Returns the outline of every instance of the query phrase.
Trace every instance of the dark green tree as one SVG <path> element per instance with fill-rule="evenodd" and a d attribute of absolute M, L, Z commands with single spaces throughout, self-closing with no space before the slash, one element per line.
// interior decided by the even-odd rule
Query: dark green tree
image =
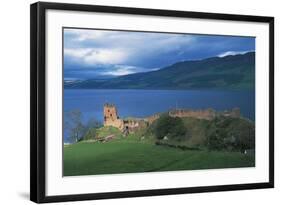
<path fill-rule="evenodd" d="M 186 129 L 183 122 L 181 118 L 177 117 L 172 117 L 167 114 L 165 114 L 161 116 L 160 117 L 157 121 L 156 125 L 154 128 L 154 132 L 156 136 L 157 139 L 162 139 L 166 136 L 172 139 L 179 140 L 180 140 L 184 137 L 186 133 Z"/>
<path fill-rule="evenodd" d="M 207 135 L 206 143 L 209 150 L 220 150 L 239 151 L 243 152 L 247 149 L 255 149 L 255 130 L 254 123 L 248 120 L 240 118 L 231 118 L 219 117 L 214 119 L 209 129 L 209 133 Z"/>

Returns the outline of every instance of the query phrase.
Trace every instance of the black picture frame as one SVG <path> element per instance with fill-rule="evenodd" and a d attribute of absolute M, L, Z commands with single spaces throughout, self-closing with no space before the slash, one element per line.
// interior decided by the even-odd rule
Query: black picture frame
<path fill-rule="evenodd" d="M 236 15 L 212 13 L 193 12 L 181 11 L 148 9 L 89 5 L 39 2 L 31 5 L 30 10 L 30 95 L 30 161 L 30 200 L 39 203 L 84 200 L 91 200 L 115 198 L 132 197 L 163 195 L 221 191 L 269 188 L 274 188 L 274 18 L 262 16 Z M 269 24 L 269 109 L 269 181 L 261 183 L 236 184 L 213 186 L 162 189 L 114 192 L 81 194 L 53 196 L 46 196 L 46 183 L 45 179 L 46 173 L 46 152 L 46 134 L 45 122 L 46 104 L 45 90 L 46 82 L 45 76 L 46 72 L 45 63 L 46 12 L 48 9 L 74 11 L 110 13 L 119 13 L 124 14 L 169 17 L 224 20 L 234 21 L 261 22 Z"/>

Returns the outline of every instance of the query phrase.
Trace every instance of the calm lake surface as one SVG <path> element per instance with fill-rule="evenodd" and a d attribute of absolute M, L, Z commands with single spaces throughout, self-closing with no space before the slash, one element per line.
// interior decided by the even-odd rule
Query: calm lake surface
<path fill-rule="evenodd" d="M 222 111 L 227 109 L 231 109 L 235 107 L 239 107 L 242 115 L 254 121 L 255 119 L 255 91 L 221 91 L 181 90 L 131 90 L 121 89 L 123 90 L 113 89 L 98 90 L 92 89 L 64 89 L 64 112 L 76 109 L 79 109 L 82 113 L 83 121 L 87 122 L 90 118 L 102 122 L 103 120 L 103 106 L 106 102 L 116 104 L 120 118 L 127 117 L 145 117 L 160 112 L 164 112 L 170 109 L 176 108 L 186 108 L 199 109 L 212 108 L 218 111 Z"/>

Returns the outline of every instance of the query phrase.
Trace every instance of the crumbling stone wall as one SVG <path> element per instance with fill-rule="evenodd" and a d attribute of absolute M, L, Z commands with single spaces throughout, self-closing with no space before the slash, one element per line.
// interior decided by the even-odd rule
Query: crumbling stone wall
<path fill-rule="evenodd" d="M 146 118 L 144 119 L 150 124 L 151 124 L 160 117 L 160 114 L 155 114 Z"/>
<path fill-rule="evenodd" d="M 179 109 L 175 110 L 169 111 L 169 115 L 172 117 L 181 117 L 179 118 L 186 117 L 191 117 L 199 119 L 204 119 L 209 120 L 213 119 L 216 115 L 215 111 L 213 109 L 197 110 L 190 110 L 182 109 Z"/>

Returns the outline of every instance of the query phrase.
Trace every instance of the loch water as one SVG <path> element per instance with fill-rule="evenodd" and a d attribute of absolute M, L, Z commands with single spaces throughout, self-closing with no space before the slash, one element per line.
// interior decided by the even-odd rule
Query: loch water
<path fill-rule="evenodd" d="M 82 120 L 86 123 L 89 119 L 93 119 L 102 123 L 103 117 L 103 105 L 106 103 L 111 103 L 116 105 L 120 117 L 144 117 L 161 112 L 176 108 L 199 109 L 213 108 L 218 111 L 222 111 L 234 108 L 235 107 L 239 107 L 242 115 L 254 121 L 255 119 L 255 91 L 245 91 L 197 90 L 140 90 L 118 89 L 65 89 L 64 94 L 63 107 L 64 113 L 71 110 L 80 110 L 82 114 Z"/>

